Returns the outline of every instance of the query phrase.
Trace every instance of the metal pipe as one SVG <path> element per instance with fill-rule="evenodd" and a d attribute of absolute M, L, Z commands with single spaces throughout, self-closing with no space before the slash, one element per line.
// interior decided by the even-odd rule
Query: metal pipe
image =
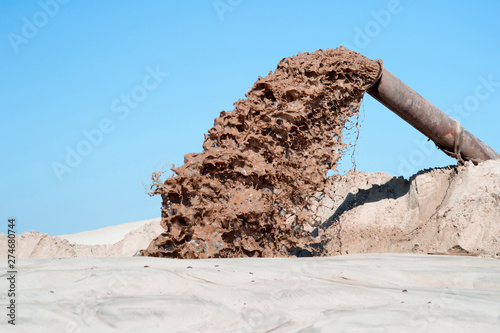
<path fill-rule="evenodd" d="M 378 61 L 381 67 L 381 75 L 377 82 L 367 91 L 369 94 L 433 141 L 437 146 L 440 149 L 448 155 L 457 159 L 458 163 L 463 163 L 463 161 L 471 161 L 476 164 L 482 161 L 493 159 L 500 159 L 500 155 L 495 151 L 472 134 L 463 128 L 459 122 L 448 116 L 424 98 L 409 87 L 382 66 L 382 61 Z"/>

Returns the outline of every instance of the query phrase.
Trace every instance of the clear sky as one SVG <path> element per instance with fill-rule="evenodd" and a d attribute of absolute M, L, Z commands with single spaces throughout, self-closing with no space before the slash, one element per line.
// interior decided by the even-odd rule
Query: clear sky
<path fill-rule="evenodd" d="M 160 216 L 161 198 L 147 196 L 144 189 L 153 171 L 183 163 L 184 154 L 200 151 L 204 136 L 221 110 L 233 110 L 233 102 L 241 98 L 257 79 L 275 68 L 280 59 L 302 52 L 346 46 L 372 59 L 383 58 L 386 68 L 442 110 L 458 119 L 462 125 L 496 150 L 500 152 L 500 42 L 500 1 L 294 1 L 234 0 L 180 1 L 80 1 L 72 0 L 11 1 L 1 0 L 0 5 L 0 150 L 2 158 L 0 177 L 0 216 L 6 233 L 8 217 L 17 217 L 18 232 L 34 230 L 56 235 L 87 230 Z M 380 171 L 407 177 L 421 169 L 454 164 L 454 160 L 428 145 L 424 136 L 367 95 L 364 102 L 363 121 L 355 156 L 358 169 L 371 172 Z"/>

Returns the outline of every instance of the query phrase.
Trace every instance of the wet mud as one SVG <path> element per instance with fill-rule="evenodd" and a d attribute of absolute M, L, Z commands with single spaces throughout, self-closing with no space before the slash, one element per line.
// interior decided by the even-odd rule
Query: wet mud
<path fill-rule="evenodd" d="M 379 63 L 341 47 L 337 49 L 319 50 L 313 53 L 303 53 L 280 60 L 276 69 L 265 77 L 259 77 L 244 99 L 234 102 L 234 111 L 222 111 L 205 137 L 202 152 L 184 155 L 184 165 L 173 169 L 175 175 L 162 182 L 158 173 L 153 174 L 152 194 L 162 196 L 162 227 L 166 230 L 151 242 L 148 248 L 141 251 L 141 255 L 172 258 L 207 258 L 256 256 L 263 257 L 296 255 L 300 251 L 311 251 L 312 231 L 316 226 L 309 213 L 310 198 L 324 186 L 328 169 L 334 170 L 346 147 L 341 133 L 350 118 L 358 113 L 362 97 L 367 89 L 376 81 L 380 71 Z"/>

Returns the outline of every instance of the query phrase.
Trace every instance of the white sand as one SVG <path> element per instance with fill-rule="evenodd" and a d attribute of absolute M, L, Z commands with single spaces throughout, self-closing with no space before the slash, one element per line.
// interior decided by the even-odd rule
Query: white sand
<path fill-rule="evenodd" d="M 16 239 L 16 256 L 19 258 L 55 258 L 86 257 L 115 257 L 124 256 L 129 257 L 134 255 L 139 250 L 147 247 L 153 238 L 159 235 L 164 230 L 160 225 L 160 218 L 113 226 L 96 230 L 60 236 L 53 236 L 39 232 L 26 232 L 20 235 Z M 5 234 L 0 234 L 0 249 L 6 249 L 0 252 L 0 259 L 5 259 L 7 256 L 7 243 L 8 239 Z"/>
<path fill-rule="evenodd" d="M 159 222 L 159 218 L 152 219 L 135 222 L 131 222 L 113 226 L 72 234 L 62 235 L 56 236 L 67 240 L 71 243 L 86 245 L 98 245 L 113 244 L 118 242 L 125 238 L 126 235 L 130 232 L 138 229 L 145 225 L 156 221 Z"/>
<path fill-rule="evenodd" d="M 364 254 L 326 258 L 174 260 L 142 257 L 118 258 L 25 259 L 20 261 L 18 271 L 18 313 L 16 330 L 10 330 L 4 317 L 0 323 L 0 331 L 9 332 L 271 332 L 500 332 L 500 260 L 474 257 L 397 254 Z M 2 277 L 1 290 L 6 290 L 6 279 Z M 5 304 L 6 293 L 0 294 L 1 303 Z"/>

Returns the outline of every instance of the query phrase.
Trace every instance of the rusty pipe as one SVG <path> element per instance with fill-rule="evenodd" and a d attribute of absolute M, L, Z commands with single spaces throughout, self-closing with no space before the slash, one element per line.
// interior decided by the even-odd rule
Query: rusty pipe
<path fill-rule="evenodd" d="M 444 113 L 412 89 L 383 67 L 382 61 L 378 60 L 381 70 L 378 80 L 367 91 L 370 95 L 426 136 L 436 144 L 438 148 L 450 156 L 456 158 L 458 163 L 463 163 L 463 161 L 471 161 L 476 164 L 482 161 L 493 159 L 500 159 L 500 155 L 494 150 L 465 129 L 461 125 L 459 122 Z"/>

